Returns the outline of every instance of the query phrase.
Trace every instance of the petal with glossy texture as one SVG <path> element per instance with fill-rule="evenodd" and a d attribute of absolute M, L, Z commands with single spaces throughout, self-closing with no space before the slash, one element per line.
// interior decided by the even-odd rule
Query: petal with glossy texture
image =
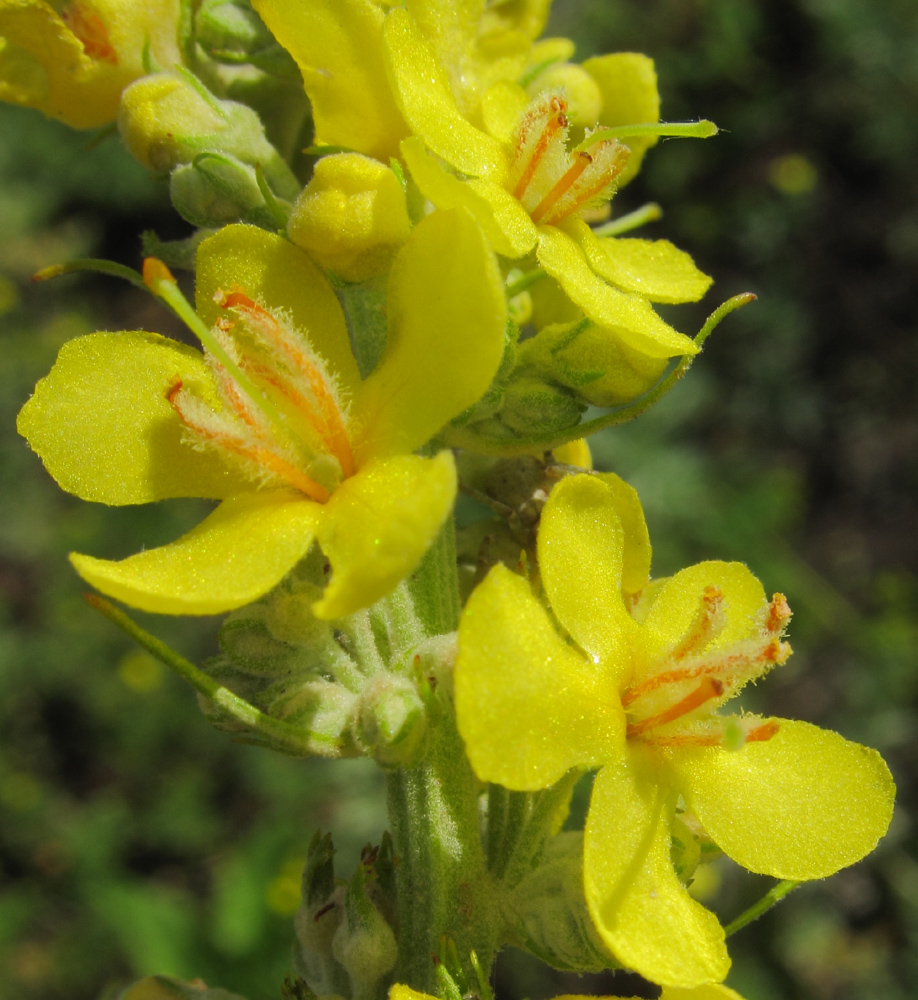
<path fill-rule="evenodd" d="M 610 488 L 592 476 L 578 475 L 562 479 L 553 489 L 543 511 L 537 538 L 538 558 L 543 583 L 552 608 L 559 621 L 582 648 L 616 678 L 630 667 L 630 640 L 637 628 L 625 609 L 621 594 L 624 535 Z"/>
<path fill-rule="evenodd" d="M 655 241 L 625 238 L 598 238 L 585 222 L 574 220 L 574 231 L 592 270 L 607 281 L 627 292 L 639 294 L 654 302 L 667 303 L 693 302 L 699 300 L 711 285 L 712 279 L 698 270 L 690 256 L 665 240 Z"/>
<path fill-rule="evenodd" d="M 616 512 L 622 524 L 624 541 L 622 575 L 622 589 L 628 593 L 634 594 L 639 592 L 648 582 L 650 571 L 652 550 L 643 510 L 637 491 L 622 479 L 613 473 L 597 473 L 596 477 L 604 483 L 611 491 Z"/>
<path fill-rule="evenodd" d="M 691 987 L 723 979 L 731 965 L 724 942 L 724 932 L 714 915 L 692 899 L 676 875 L 672 864 L 669 791 L 658 783 L 653 759 L 629 748 L 601 769 L 595 780 L 585 829 L 584 850 L 585 895 L 598 933 L 612 953 L 625 966 L 662 985 Z"/>
<path fill-rule="evenodd" d="M 612 127 L 617 125 L 654 123 L 660 121 L 660 102 L 653 60 L 641 53 L 614 53 L 588 59 L 582 65 L 599 86 L 603 102 L 599 123 L 603 126 Z M 632 136 L 622 140 L 631 150 L 631 156 L 617 180 L 619 188 L 630 181 L 639 169 L 645 152 L 658 141 L 657 136 Z"/>
<path fill-rule="evenodd" d="M 411 137 L 401 144 L 402 155 L 416 184 L 426 198 L 439 209 L 465 208 L 475 218 L 497 253 L 512 258 L 519 258 L 531 251 L 537 239 L 537 231 L 529 215 L 517 200 L 498 184 L 482 179 L 465 181 L 448 172 L 426 151 L 422 142 L 416 137 Z"/>
<path fill-rule="evenodd" d="M 351 348 L 343 312 L 330 284 L 308 255 L 285 239 L 254 226 L 228 225 L 201 243 L 196 256 L 196 305 L 198 313 L 209 327 L 225 311 L 213 300 L 217 290 L 229 291 L 233 285 L 239 285 L 249 296 L 258 300 L 267 308 L 286 310 L 296 327 L 339 380 L 339 388 L 352 395 L 360 384 L 360 376 Z"/>
<path fill-rule="evenodd" d="M 320 544 L 332 567 L 332 577 L 321 600 L 312 607 L 317 616 L 326 619 L 338 618 L 368 606 L 391 592 L 399 582 L 413 571 L 436 536 L 452 507 L 456 492 L 456 473 L 451 452 L 442 452 L 430 459 L 408 454 L 373 462 L 342 483 L 324 507 L 317 531 Z"/>
<path fill-rule="evenodd" d="M 63 346 L 49 375 L 38 382 L 34 394 L 19 413 L 17 427 L 61 487 L 83 499 L 116 505 L 144 503 L 174 497 L 224 498 L 250 487 L 240 472 L 224 463 L 215 452 L 197 450 L 186 442 L 180 421 L 165 396 L 177 381 L 205 398 L 214 399 L 212 380 L 200 352 L 150 332 L 100 332 L 71 340 Z"/>
<path fill-rule="evenodd" d="M 473 769 L 482 780 L 495 782 L 516 790 L 533 790 L 550 787 L 573 767 L 594 765 L 616 753 L 624 743 L 624 716 L 610 674 L 577 653 L 558 636 L 545 611 L 532 594 L 528 582 L 499 564 L 471 594 L 461 620 L 454 681 L 457 721 Z"/>
<path fill-rule="evenodd" d="M 676 331 L 659 317 L 646 299 L 620 291 L 607 284 L 592 271 L 577 243 L 559 228 L 543 225 L 539 230 L 537 253 L 539 262 L 546 272 L 558 281 L 566 294 L 588 317 L 601 326 L 612 329 L 629 345 L 653 357 L 666 357 L 695 354 L 699 351 L 690 338 Z"/>
<path fill-rule="evenodd" d="M 491 383 L 503 355 L 506 308 L 504 289 L 496 259 L 479 226 L 465 210 L 432 213 L 417 225 L 395 261 L 388 283 L 388 343 L 376 369 L 363 384 L 352 409 L 356 426 L 354 442 L 359 463 L 370 458 L 413 451 L 425 443 L 450 420 L 478 400 Z"/>
<path fill-rule="evenodd" d="M 310 101 L 315 124 L 315 144 L 340 146 L 385 160 L 397 154 L 398 143 L 408 132 L 388 84 L 383 53 L 382 30 L 384 15 L 378 5 L 366 0 L 311 0 L 307 3 L 292 3 L 288 0 L 253 0 L 253 5 L 276 38 L 290 53 L 299 66 Z"/>
<path fill-rule="evenodd" d="M 886 764 L 877 752 L 805 722 L 780 720 L 780 730 L 768 741 L 751 743 L 734 752 L 717 748 L 679 752 L 672 761 L 687 801 L 710 836 L 731 858 L 752 871 L 784 879 L 802 880 L 826 877 L 866 856 L 885 833 L 892 815 L 895 787 Z"/>
<path fill-rule="evenodd" d="M 744 1000 L 741 996 L 730 988 L 722 984 L 708 984 L 686 990 L 678 987 L 664 987 L 660 996 L 659 1000 Z"/>
<path fill-rule="evenodd" d="M 120 561 L 108 561 L 73 552 L 70 558 L 81 577 L 103 593 L 143 611 L 177 615 L 216 615 L 252 602 L 274 587 L 309 550 L 321 506 L 297 494 L 266 492 L 245 494 L 223 501 L 201 524 L 172 544 L 145 551 Z"/>
<path fill-rule="evenodd" d="M 407 10 L 394 8 L 387 16 L 384 29 L 390 77 L 402 114 L 414 133 L 420 136 L 427 146 L 464 174 L 475 177 L 487 177 L 497 183 L 501 182 L 506 171 L 506 160 L 501 144 L 486 133 L 474 127 L 460 112 L 446 76 L 430 45 Z"/>
<path fill-rule="evenodd" d="M 723 593 L 726 623 L 708 647 L 713 651 L 759 635 L 760 623 L 759 616 L 766 604 L 766 596 L 761 584 L 744 564 L 736 562 L 706 561 L 684 569 L 662 583 L 643 621 L 642 628 L 647 656 L 651 660 L 676 645 L 691 628 L 698 615 L 705 589 L 714 586 Z"/>

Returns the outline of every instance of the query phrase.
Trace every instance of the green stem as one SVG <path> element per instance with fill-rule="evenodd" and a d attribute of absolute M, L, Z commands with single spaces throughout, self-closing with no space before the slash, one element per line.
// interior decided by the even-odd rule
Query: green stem
<path fill-rule="evenodd" d="M 331 755 L 340 747 L 334 739 L 304 730 L 267 715 L 217 682 L 160 640 L 145 630 L 122 611 L 96 594 L 88 593 L 84 595 L 86 601 L 157 659 L 169 667 L 195 689 L 249 729 L 269 737 L 288 752 L 297 756 L 305 756 L 316 753 Z"/>
<path fill-rule="evenodd" d="M 599 237 L 610 237 L 619 235 L 661 218 L 663 213 L 659 204 L 650 202 L 631 212 L 616 219 L 611 220 L 594 228 L 593 233 Z"/>
<path fill-rule="evenodd" d="M 430 726 L 424 757 L 419 766 L 391 771 L 387 777 L 389 819 L 398 865 L 396 870 L 399 920 L 399 955 L 395 981 L 409 984 L 413 989 L 432 994 L 437 993 L 437 974 L 433 956 L 440 952 L 442 934 L 452 939 L 468 976 L 474 975 L 469 956 L 474 949 L 485 968 L 489 968 L 495 951 L 498 919 L 496 897 L 487 872 L 481 837 L 478 806 L 480 786 L 466 758 L 450 705 Z M 456 566 L 454 529 L 449 521 L 408 584 L 422 631 L 428 637 L 449 633 L 457 627 L 460 607 Z M 449 693 L 441 690 L 438 696 L 448 700 Z"/>
<path fill-rule="evenodd" d="M 725 933 L 727 937 L 732 935 L 761 916 L 770 909 L 802 883 L 794 880 L 783 880 L 774 886 L 756 903 L 725 927 Z"/>

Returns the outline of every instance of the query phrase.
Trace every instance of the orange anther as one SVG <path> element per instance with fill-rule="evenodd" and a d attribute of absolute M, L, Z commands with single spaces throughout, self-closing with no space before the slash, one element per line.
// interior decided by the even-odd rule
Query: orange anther
<path fill-rule="evenodd" d="M 700 685 L 682 700 L 661 713 L 628 725 L 626 733 L 627 738 L 636 737 L 648 730 L 675 720 L 689 713 L 714 698 L 720 697 L 724 690 L 724 684 L 719 681 L 709 678 L 704 678 Z"/>
<path fill-rule="evenodd" d="M 151 290 L 155 291 L 154 285 L 159 282 L 166 281 L 176 284 L 176 280 L 167 266 L 159 259 L 155 257 L 149 257 L 144 259 L 142 272 L 144 282 Z"/>
<path fill-rule="evenodd" d="M 114 65 L 118 64 L 117 52 L 111 44 L 105 24 L 94 12 L 87 10 L 77 3 L 69 3 L 61 11 L 61 18 L 76 38 L 80 41 L 87 56 Z"/>

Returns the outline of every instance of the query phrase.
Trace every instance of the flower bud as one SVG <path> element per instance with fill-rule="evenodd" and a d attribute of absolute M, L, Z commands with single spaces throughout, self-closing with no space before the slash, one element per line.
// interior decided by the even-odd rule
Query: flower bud
<path fill-rule="evenodd" d="M 266 204 L 253 168 L 228 155 L 213 153 L 201 153 L 191 165 L 175 167 L 170 178 L 170 195 L 174 208 L 191 224 L 200 227 L 216 227 L 238 221 L 246 222 L 266 228 L 276 228 L 276 222 Z"/>
<path fill-rule="evenodd" d="M 195 14 L 195 40 L 205 54 L 216 61 L 235 65 L 247 63 L 274 75 L 287 76 L 294 74 L 300 79 L 296 65 L 292 58 L 275 40 L 248 0 L 203 0 Z"/>
<path fill-rule="evenodd" d="M 383 766 L 409 766 L 415 760 L 427 726 L 427 718 L 424 704 L 414 684 L 406 678 L 387 674 L 381 674 L 369 681 L 361 695 L 357 719 L 357 740 Z"/>
<path fill-rule="evenodd" d="M 635 398 L 651 387 L 666 367 L 667 359 L 653 357 L 636 350 L 621 340 L 614 332 L 585 321 L 568 324 L 554 324 L 545 328 L 521 346 L 519 354 L 519 365 L 530 367 L 552 382 L 573 390 L 586 401 L 598 406 L 611 406 Z"/>
<path fill-rule="evenodd" d="M 123 92 L 118 121 L 119 130 L 129 151 L 144 166 L 158 172 L 167 172 L 178 166 L 193 164 L 202 153 L 222 154 L 228 162 L 236 162 L 253 169 L 256 164 L 261 166 L 270 185 L 279 197 L 293 199 L 300 187 L 266 136 L 259 116 L 250 108 L 237 102 L 217 99 L 203 84 L 187 71 L 155 74 L 137 81 Z M 254 170 L 249 170 L 250 184 L 239 179 L 236 183 L 241 188 L 258 190 Z M 256 204 L 264 200 L 251 192 L 248 199 Z M 222 221 L 218 216 L 210 223 Z"/>
<path fill-rule="evenodd" d="M 554 837 L 548 844 L 537 868 L 516 885 L 504 904 L 503 914 L 507 924 L 508 942 L 530 952 L 554 968 L 580 972 L 599 971 L 610 967 L 613 961 L 596 932 L 586 904 L 583 888 L 582 832 L 567 832 Z"/>
<path fill-rule="evenodd" d="M 298 970 L 319 994 L 343 991 L 347 985 L 346 977 L 332 954 L 332 941 L 343 919 L 344 907 L 344 886 L 334 884 L 334 848 L 330 834 L 321 835 L 317 830 L 309 846 L 302 881 L 302 903 L 294 919 L 297 942 L 295 957 Z"/>
<path fill-rule="evenodd" d="M 397 957 L 397 944 L 393 931 L 372 902 L 367 891 L 371 875 L 367 867 L 361 862 L 348 884 L 344 906 L 344 917 L 332 940 L 332 950 L 335 957 L 351 978 L 353 996 L 370 995 L 377 982 L 394 967 Z"/>
<path fill-rule="evenodd" d="M 389 267 L 395 255 L 411 233 L 404 189 L 393 171 L 382 163 L 357 153 L 342 153 L 323 157 L 316 165 L 313 177 L 297 199 L 288 223 L 288 235 L 293 242 L 309 253 L 320 266 L 347 281 L 359 282 L 384 273 Z"/>
<path fill-rule="evenodd" d="M 500 420 L 514 431 L 527 437 L 546 436 L 565 430 L 577 424 L 586 405 L 565 389 L 554 386 L 536 375 L 521 375 L 513 378 L 506 388 L 500 413 Z"/>

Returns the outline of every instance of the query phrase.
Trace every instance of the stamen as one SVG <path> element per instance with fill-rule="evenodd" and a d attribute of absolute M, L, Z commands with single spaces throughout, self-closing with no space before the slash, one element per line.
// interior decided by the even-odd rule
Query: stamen
<path fill-rule="evenodd" d="M 94 12 L 87 10 L 77 3 L 71 3 L 64 6 L 60 15 L 62 20 L 81 43 L 87 56 L 93 59 L 106 62 L 112 65 L 118 65 L 118 54 L 111 44 L 105 24 Z"/>
<path fill-rule="evenodd" d="M 574 184 L 581 175 L 592 163 L 592 158 L 588 153 L 582 152 L 577 155 L 574 163 L 547 193 L 533 210 L 531 214 L 534 223 L 540 224 L 544 216 L 557 204 L 559 200 Z"/>
<path fill-rule="evenodd" d="M 725 624 L 725 617 L 723 609 L 724 595 L 718 587 L 709 586 L 704 590 L 696 617 L 680 644 L 674 648 L 671 655 L 674 660 L 680 660 L 693 653 L 699 652 L 712 640 Z"/>
<path fill-rule="evenodd" d="M 513 195 L 518 199 L 522 199 L 539 165 L 555 138 L 567 128 L 568 122 L 566 115 L 567 105 L 563 98 L 556 95 L 550 98 L 547 104 L 543 103 L 525 114 L 516 145 L 516 155 L 520 163 L 535 130 L 539 127 L 540 131 L 522 172 L 513 189 Z"/>
<path fill-rule="evenodd" d="M 630 150 L 623 145 L 615 143 L 603 143 L 592 153 L 592 158 L 579 182 L 574 185 L 566 197 L 562 194 L 554 210 L 549 212 L 541 221 L 546 224 L 554 224 L 582 209 L 595 199 L 602 195 L 611 196 L 611 188 L 615 179 L 621 172 L 630 155 Z"/>
<path fill-rule="evenodd" d="M 784 595 L 779 593 L 774 595 L 769 605 L 765 623 L 766 633 L 775 634 L 781 633 L 792 616 L 791 610 Z"/>
<path fill-rule="evenodd" d="M 674 720 L 694 710 L 713 698 L 721 697 L 724 690 L 724 684 L 717 680 L 705 678 L 695 690 L 676 704 L 663 712 L 627 726 L 626 737 L 631 738 L 639 736 L 646 731 Z"/>
<path fill-rule="evenodd" d="M 354 460 L 341 412 L 324 372 L 296 343 L 274 316 L 237 288 L 228 294 L 218 291 L 214 299 L 224 308 L 233 308 L 247 316 L 272 347 L 279 350 L 297 373 L 303 375 L 318 407 L 318 415 L 301 394 L 297 394 L 301 402 L 300 408 L 323 440 L 329 452 L 337 458 L 345 478 L 354 474 Z"/>
<path fill-rule="evenodd" d="M 330 497 L 329 492 L 286 460 L 269 448 L 245 441 L 227 431 L 213 426 L 209 427 L 194 418 L 181 397 L 187 394 L 180 379 L 167 390 L 166 398 L 185 427 L 206 442 L 233 453 L 254 463 L 260 468 L 273 473 L 295 489 L 321 503 L 325 503 Z"/>

